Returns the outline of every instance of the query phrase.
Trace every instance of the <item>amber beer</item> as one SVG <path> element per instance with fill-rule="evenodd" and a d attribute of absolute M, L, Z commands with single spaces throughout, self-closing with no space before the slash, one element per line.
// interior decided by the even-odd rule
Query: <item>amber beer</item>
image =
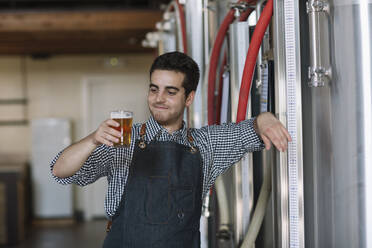
<path fill-rule="evenodd" d="M 117 110 L 119 111 L 115 111 L 111 112 L 111 119 L 112 119 L 120 124 L 120 126 L 114 128 L 121 133 L 121 138 L 120 138 L 118 143 L 114 143 L 114 147 L 119 147 L 126 146 L 126 147 L 130 146 L 131 140 L 131 133 L 133 117 L 133 113 L 129 111 L 121 110 Z"/>

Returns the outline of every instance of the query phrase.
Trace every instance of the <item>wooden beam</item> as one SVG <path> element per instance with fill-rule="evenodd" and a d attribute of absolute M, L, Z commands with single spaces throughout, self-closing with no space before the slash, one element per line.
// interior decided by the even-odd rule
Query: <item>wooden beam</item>
<path fill-rule="evenodd" d="M 82 31 L 125 30 L 148 29 L 153 29 L 156 22 L 161 20 L 162 16 L 162 11 L 146 10 L 123 10 L 121 11 L 82 11 L 76 12 L 70 11 L 48 12 L 0 13 L 0 32 L 8 31 L 17 32 L 21 31 L 25 32 L 46 31 Z"/>
<path fill-rule="evenodd" d="M 145 37 L 146 33 L 155 29 L 156 22 L 162 20 L 162 12 L 150 10 L 124 10 L 122 11 L 86 11 L 74 12 L 70 11 L 50 12 L 0 13 L 0 54 L 60 53 L 93 53 L 116 52 L 153 52 L 154 49 L 142 48 L 141 42 Z"/>

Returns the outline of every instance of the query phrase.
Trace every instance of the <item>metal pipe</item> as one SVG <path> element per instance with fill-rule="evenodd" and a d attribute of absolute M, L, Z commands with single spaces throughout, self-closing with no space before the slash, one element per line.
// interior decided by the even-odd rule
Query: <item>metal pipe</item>
<path fill-rule="evenodd" d="M 309 86 L 316 87 L 323 86 L 331 80 L 330 56 L 328 19 L 329 13 L 329 3 L 325 0 L 309 0 L 307 3 L 307 10 L 309 22 L 310 50 L 310 65 L 308 69 Z"/>
<path fill-rule="evenodd" d="M 261 69 L 262 61 L 262 56 L 263 46 L 262 43 L 258 53 L 257 60 L 257 72 L 256 87 L 259 88 L 262 84 L 262 67 Z M 266 0 L 262 0 L 258 1 L 255 9 L 256 11 L 256 23 L 257 23 L 261 14 L 262 6 L 265 1 Z"/>
<path fill-rule="evenodd" d="M 229 209 L 227 194 L 222 177 L 218 177 L 215 183 L 215 191 L 217 195 L 217 198 L 220 215 L 219 216 L 219 223 L 220 223 L 218 232 L 219 231 L 224 230 L 228 230 L 231 222 L 230 223 L 229 211 L 225 211 Z"/>
<path fill-rule="evenodd" d="M 234 230 L 234 242 L 237 246 L 241 243 L 248 228 L 250 218 L 251 210 L 253 206 L 253 173 L 252 154 L 247 154 L 242 160 L 231 168 L 231 178 L 232 180 L 231 189 L 233 201 L 231 205 L 231 212 L 233 213 L 232 222 L 232 230 Z M 248 23 L 237 21 L 230 25 L 229 32 L 229 60 L 230 72 L 231 118 L 232 122 L 236 120 L 238 104 L 238 100 L 240 85 L 244 68 L 245 57 L 241 54 L 247 54 L 249 43 L 249 30 Z M 248 111 L 248 116 L 250 115 L 250 111 Z"/>
<path fill-rule="evenodd" d="M 210 49 L 209 44 L 209 21 L 208 23 L 209 15 L 208 4 L 208 0 L 203 0 L 203 19 L 204 37 L 204 61 L 205 67 L 209 62 Z"/>
<path fill-rule="evenodd" d="M 175 0 L 170 3 L 169 4 L 165 11 L 163 15 L 163 19 L 166 21 L 171 21 L 172 18 L 175 19 L 176 25 L 177 46 L 177 50 L 182 52 L 187 53 L 187 44 L 186 29 L 185 16 L 183 7 L 178 0 Z M 174 17 L 173 15 L 173 11 L 175 15 Z"/>
<path fill-rule="evenodd" d="M 188 0 L 185 4 L 186 21 L 187 41 L 187 45 L 188 55 L 194 59 L 198 65 L 201 73 L 200 79 L 203 79 L 205 71 L 204 61 L 203 28 L 203 7 L 201 1 L 197 0 Z M 206 98 L 204 95 L 205 90 L 205 86 L 202 80 L 199 84 L 195 94 L 194 102 L 191 108 L 192 112 L 191 117 L 191 121 L 192 127 L 199 128 L 207 124 L 205 119 L 206 113 Z"/>
<path fill-rule="evenodd" d="M 249 226 L 247 234 L 244 239 L 241 248 L 253 248 L 261 226 L 265 213 L 268 203 L 269 197 L 271 193 L 271 165 L 269 162 L 264 165 L 263 181 L 258 200 L 256 206 L 255 211 Z"/>

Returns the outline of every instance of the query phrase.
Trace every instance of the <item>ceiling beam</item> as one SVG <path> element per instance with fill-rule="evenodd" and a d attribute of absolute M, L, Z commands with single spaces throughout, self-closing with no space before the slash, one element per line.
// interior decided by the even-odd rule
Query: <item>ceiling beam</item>
<path fill-rule="evenodd" d="M 146 10 L 123 10 L 121 11 L 83 11 L 75 12 L 71 11 L 49 12 L 34 12 L 12 13 L 0 13 L 0 32 L 5 31 L 28 31 L 26 32 L 59 30 L 64 31 L 77 31 L 116 30 L 118 31 L 123 30 L 148 29 L 154 28 L 155 23 L 161 19 L 162 15 L 162 11 Z"/>
<path fill-rule="evenodd" d="M 154 49 L 142 48 L 141 43 L 147 32 L 154 30 L 155 22 L 162 20 L 162 12 L 151 10 L 123 10 L 119 11 L 78 11 L 34 12 L 0 13 L 0 54 L 64 53 L 77 53 L 134 52 L 153 52 Z"/>

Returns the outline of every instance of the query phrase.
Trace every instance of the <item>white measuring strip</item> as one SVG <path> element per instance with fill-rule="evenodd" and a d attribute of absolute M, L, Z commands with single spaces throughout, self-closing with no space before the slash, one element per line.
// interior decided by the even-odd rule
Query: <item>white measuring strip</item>
<path fill-rule="evenodd" d="M 260 112 L 267 112 L 268 110 L 268 88 L 269 88 L 268 81 L 268 68 L 269 64 L 266 62 L 264 62 L 262 63 L 263 67 L 261 71 L 262 73 L 262 84 L 261 89 L 260 108 Z"/>
<path fill-rule="evenodd" d="M 297 124 L 297 106 L 298 102 L 296 98 L 297 71 L 296 54 L 296 25 L 295 0 L 284 0 L 284 14 L 285 44 L 286 66 L 287 98 L 287 128 L 292 138 L 292 142 L 289 143 L 288 148 L 288 181 L 289 213 L 289 247 L 291 248 L 304 247 L 303 240 L 303 234 L 301 234 L 303 223 L 300 223 L 300 215 L 299 211 L 303 202 L 299 200 L 300 194 L 298 177 L 299 173 L 298 166 L 303 166 L 299 164 L 297 145 L 298 139 L 297 135 L 298 131 Z"/>

